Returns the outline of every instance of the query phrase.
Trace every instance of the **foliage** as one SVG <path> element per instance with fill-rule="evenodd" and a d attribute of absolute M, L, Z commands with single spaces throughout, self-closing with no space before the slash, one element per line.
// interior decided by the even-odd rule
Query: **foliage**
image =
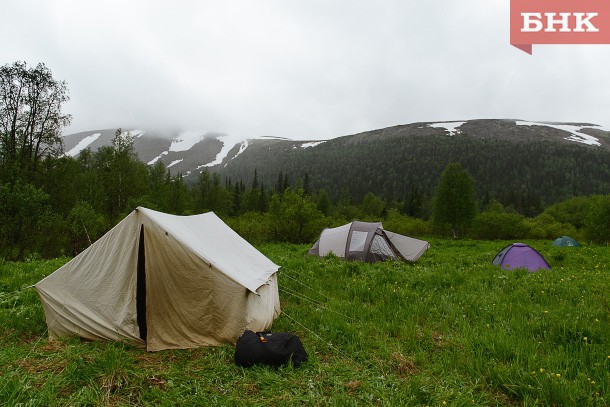
<path fill-rule="evenodd" d="M 51 71 L 41 62 L 34 68 L 28 67 L 25 62 L 16 62 L 0 67 L 0 178 L 6 181 L 31 177 L 44 157 L 48 155 L 57 156 L 61 151 L 61 129 L 70 123 L 71 116 L 61 113 L 61 106 L 69 100 L 66 82 L 53 79 Z"/>
<path fill-rule="evenodd" d="M 476 203 L 474 197 L 474 181 L 467 171 L 458 163 L 451 163 L 446 166 L 439 180 L 434 200 L 433 219 L 433 224 L 441 230 L 447 226 L 451 229 L 454 239 L 462 235 L 471 224 L 476 214 Z"/>
<path fill-rule="evenodd" d="M 551 216 L 559 222 L 562 223 L 568 223 L 572 225 L 576 228 L 581 228 L 585 225 L 590 206 L 590 198 L 581 196 L 582 197 L 575 197 L 552 205 L 545 209 L 543 213 Z"/>
<path fill-rule="evenodd" d="M 603 196 L 596 196 L 591 198 L 591 203 L 586 220 L 586 228 L 588 236 L 591 240 L 595 242 L 609 244 L 610 242 L 610 195 Z"/>
<path fill-rule="evenodd" d="M 141 180 L 146 180 L 148 173 L 148 167 L 143 163 L 139 161 L 133 147 L 133 138 L 129 132 L 123 133 L 121 129 L 117 129 L 111 147 L 102 147 L 94 156 L 95 166 L 100 176 L 98 180 L 105 193 L 101 198 L 103 211 L 112 222 L 116 222 L 121 216 L 130 211 L 128 204 L 129 200 L 144 195 L 146 191 L 147 184 Z"/>
<path fill-rule="evenodd" d="M 71 239 L 73 245 L 71 254 L 75 255 L 89 246 L 103 234 L 106 223 L 102 215 L 96 212 L 92 206 L 86 202 L 79 201 L 71 210 L 67 217 L 67 226 Z"/>
<path fill-rule="evenodd" d="M 233 206 L 233 199 L 231 189 L 222 187 L 219 174 L 211 174 L 206 170 L 199 175 L 197 182 L 193 187 L 191 192 L 193 197 L 195 212 L 199 213 L 208 210 L 220 215 L 227 214 L 239 209 Z"/>
<path fill-rule="evenodd" d="M 271 237 L 270 215 L 265 213 L 255 212 L 247 212 L 237 217 L 225 217 L 223 220 L 244 239 L 253 244 L 260 244 L 268 242 L 272 240 Z"/>
<path fill-rule="evenodd" d="M 45 218 L 49 216 L 48 195 L 31 184 L 26 184 L 19 181 L 13 184 L 0 184 L 0 240 L 0 256 L 11 259 L 22 259 L 27 250 L 36 249 L 42 238 L 46 233 L 43 227 Z"/>
<path fill-rule="evenodd" d="M 317 198 L 316 209 L 320 212 L 325 216 L 326 216 L 330 215 L 331 207 L 331 203 L 328 195 L 326 191 L 327 190 L 322 189 L 317 193 Z"/>
<path fill-rule="evenodd" d="M 491 240 L 494 239 L 521 239 L 529 234 L 530 229 L 524 216 L 514 213 L 507 213 L 488 211 L 477 215 L 474 220 L 471 231 L 472 236 L 481 239 Z"/>
<path fill-rule="evenodd" d="M 276 241 L 280 241 L 300 243 L 311 242 L 317 237 L 326 223 L 324 216 L 317 210 L 315 204 L 308 198 L 304 194 L 303 189 L 294 192 L 288 187 L 281 195 L 276 193 L 271 198 L 269 211 L 270 219 L 270 229 L 272 238 Z"/>
<path fill-rule="evenodd" d="M 382 217 L 385 210 L 385 203 L 382 198 L 377 196 L 370 191 L 364 198 L 361 206 L 362 212 L 367 216 L 378 219 Z"/>
<path fill-rule="evenodd" d="M 384 228 L 393 232 L 408 236 L 428 236 L 432 234 L 432 230 L 430 223 L 418 218 L 414 218 L 406 215 L 401 215 L 398 210 L 395 209 L 390 211 L 387 218 L 383 223 Z"/>
<path fill-rule="evenodd" d="M 529 225 L 529 231 L 528 235 L 535 239 L 554 239 L 563 235 L 576 236 L 576 229 L 570 224 L 560 223 L 551 216 L 543 213 L 535 218 L 525 222 Z"/>
<path fill-rule="evenodd" d="M 610 288 L 610 259 L 607 248 L 588 245 L 578 249 L 555 248 L 547 241 L 527 241 L 547 258 L 554 270 L 541 272 L 507 271 L 491 265 L 491 259 L 507 242 L 431 239 L 431 249 L 415 264 L 389 262 L 370 264 L 342 261 L 334 257 L 305 256 L 308 245 L 277 244 L 260 246 L 260 250 L 282 267 L 278 277 L 283 314 L 274 322 L 273 331 L 292 331 L 300 337 L 311 359 L 300 368 L 239 368 L 233 364 L 233 345 L 149 353 L 122 343 L 80 341 L 76 338 L 47 343 L 42 306 L 34 289 L 25 289 L 68 261 L 67 257 L 51 261 L 0 262 L 0 400 L 7 405 L 367 405 L 475 405 L 581 405 L 604 406 L 610 404 L 610 337 L 607 293 Z"/>

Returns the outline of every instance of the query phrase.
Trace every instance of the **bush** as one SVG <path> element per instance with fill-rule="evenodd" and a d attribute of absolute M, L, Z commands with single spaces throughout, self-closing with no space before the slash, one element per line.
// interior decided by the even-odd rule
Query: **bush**
<path fill-rule="evenodd" d="M 530 229 L 529 233 L 529 237 L 535 239 L 554 239 L 563 235 L 575 236 L 577 234 L 576 229 L 574 226 L 568 223 L 561 223 L 556 220 L 550 215 L 543 213 L 535 218 L 526 220 L 526 224 L 528 224 Z"/>
<path fill-rule="evenodd" d="M 603 196 L 598 196 L 592 197 L 586 220 L 586 233 L 588 238 L 597 243 L 606 244 L 610 243 L 610 195 Z"/>
<path fill-rule="evenodd" d="M 256 244 L 265 243 L 271 241 L 269 215 L 258 212 L 247 212 L 238 217 L 229 217 L 224 219 L 225 222 L 243 238 L 252 244 Z"/>
<path fill-rule="evenodd" d="M 22 259 L 27 252 L 35 251 L 41 240 L 41 237 L 50 235 L 44 227 L 45 221 L 51 213 L 48 204 L 48 195 L 31 184 L 18 182 L 12 185 L 8 184 L 0 185 L 0 239 L 0 257 L 12 259 Z"/>
<path fill-rule="evenodd" d="M 584 226 L 591 203 L 591 198 L 585 197 L 575 197 L 553 205 L 545 209 L 543 213 L 551 216 L 560 223 L 569 223 L 575 227 L 580 228 Z"/>
<path fill-rule="evenodd" d="M 425 236 L 431 234 L 430 224 L 422 219 L 409 217 L 410 216 L 402 215 L 396 210 L 391 210 L 387 219 L 383 222 L 384 228 L 403 235 L 412 236 Z"/>
<path fill-rule="evenodd" d="M 529 229 L 525 221 L 525 216 L 514 213 L 484 212 L 477 215 L 473 223 L 472 230 L 473 236 L 480 239 L 504 239 L 504 240 L 524 238 L 528 234 Z"/>
<path fill-rule="evenodd" d="M 271 200 L 269 209 L 271 238 L 275 241 L 281 242 L 302 243 L 309 243 L 315 240 L 322 230 L 328 223 L 323 214 L 316 209 L 316 205 L 304 196 L 302 189 L 297 192 L 293 192 L 289 187 L 282 195 L 274 194 Z"/>

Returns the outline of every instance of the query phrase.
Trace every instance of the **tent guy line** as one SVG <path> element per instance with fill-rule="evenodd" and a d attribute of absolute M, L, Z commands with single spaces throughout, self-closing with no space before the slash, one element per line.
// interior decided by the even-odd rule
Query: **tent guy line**
<path fill-rule="evenodd" d="M 336 314 L 351 320 L 352 321 L 359 322 L 359 320 L 334 310 L 330 308 L 323 303 L 317 301 L 301 293 L 287 289 L 283 287 L 280 287 L 279 290 L 280 291 L 304 300 L 319 307 Z"/>

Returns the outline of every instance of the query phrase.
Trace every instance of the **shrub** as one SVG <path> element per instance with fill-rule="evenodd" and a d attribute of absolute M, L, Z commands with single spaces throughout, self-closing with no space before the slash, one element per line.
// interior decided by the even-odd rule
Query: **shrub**
<path fill-rule="evenodd" d="M 577 228 L 584 227 L 591 202 L 591 198 L 585 197 L 575 197 L 553 205 L 545 209 L 543 213 L 551 216 L 560 223 L 569 223 Z"/>
<path fill-rule="evenodd" d="M 8 184 L 0 185 L 0 223 L 0 257 L 15 259 L 22 259 L 25 253 L 29 251 L 35 251 L 41 236 L 49 235 L 44 226 L 43 220 L 49 217 L 50 213 L 48 202 L 49 196 L 41 190 L 30 184 L 18 182 L 12 185 Z"/>
<path fill-rule="evenodd" d="M 481 239 L 519 239 L 524 237 L 528 234 L 529 229 L 525 221 L 525 217 L 521 215 L 514 213 L 482 212 L 476 216 L 472 228 L 472 233 L 474 237 Z"/>
<path fill-rule="evenodd" d="M 610 241 L 610 195 L 606 195 L 604 196 L 596 196 L 592 198 L 586 220 L 586 233 L 589 239 L 595 242 L 603 244 L 608 244 Z"/>
<path fill-rule="evenodd" d="M 554 239 L 563 235 L 569 235 L 573 236 L 576 234 L 576 230 L 574 226 L 568 223 L 561 223 L 556 220 L 550 214 L 543 213 L 535 218 L 526 220 L 526 223 L 529 224 L 530 231 L 529 232 L 529 237 L 535 239 Z"/>
<path fill-rule="evenodd" d="M 316 238 L 327 223 L 323 214 L 316 209 L 316 205 L 304 196 L 302 189 L 297 192 L 293 192 L 290 188 L 287 188 L 282 195 L 274 194 L 271 200 L 269 209 L 271 238 L 276 241 L 281 242 L 304 243 L 310 243 Z"/>
<path fill-rule="evenodd" d="M 252 244 L 256 244 L 268 242 L 271 240 L 269 215 L 258 212 L 247 212 L 238 217 L 227 217 L 223 220 L 243 238 Z"/>
<path fill-rule="evenodd" d="M 422 219 L 409 217 L 410 216 L 402 215 L 396 210 L 391 210 L 387 219 L 383 223 L 385 228 L 397 233 L 409 236 L 423 236 L 430 235 L 431 231 L 430 224 Z"/>

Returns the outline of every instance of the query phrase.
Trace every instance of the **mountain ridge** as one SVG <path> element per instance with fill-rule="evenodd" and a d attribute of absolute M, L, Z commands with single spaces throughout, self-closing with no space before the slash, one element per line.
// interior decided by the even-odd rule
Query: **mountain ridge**
<path fill-rule="evenodd" d="M 258 138 L 233 136 L 223 133 L 191 130 L 178 132 L 164 132 L 135 129 L 128 130 L 134 137 L 134 150 L 143 162 L 153 164 L 159 160 L 174 173 L 179 172 L 186 176 L 200 172 L 206 168 L 218 171 L 242 154 L 252 145 L 262 142 L 266 145 L 279 143 L 285 149 L 302 149 L 316 147 L 328 141 L 349 140 L 348 144 L 382 138 L 387 142 L 396 137 L 443 135 L 450 137 L 468 135 L 478 138 L 498 138 L 510 141 L 532 141 L 532 137 L 538 140 L 581 143 L 610 150 L 610 131 L 596 124 L 568 122 L 534 122 L 517 119 L 478 119 L 474 120 L 430 122 L 419 122 L 382 128 L 338 137 L 327 140 L 295 140 L 288 138 L 263 136 Z M 63 137 L 66 154 L 74 157 L 84 148 L 95 150 L 104 145 L 110 145 L 116 130 L 106 129 L 75 133 Z"/>

